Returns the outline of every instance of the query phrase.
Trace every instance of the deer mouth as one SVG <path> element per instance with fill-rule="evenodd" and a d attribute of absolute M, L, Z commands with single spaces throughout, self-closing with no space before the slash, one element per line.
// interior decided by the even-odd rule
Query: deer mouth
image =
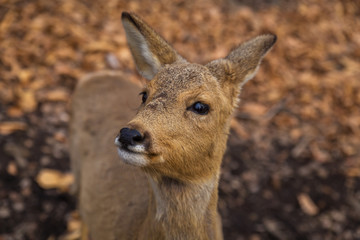
<path fill-rule="evenodd" d="M 119 137 L 115 137 L 115 144 L 117 147 L 117 151 L 120 158 L 126 163 L 136 166 L 146 166 L 148 162 L 146 155 L 147 155 L 146 147 L 145 146 L 141 144 L 131 145 L 127 145 L 123 144 L 119 141 Z"/>
<path fill-rule="evenodd" d="M 136 166 L 146 166 L 148 162 L 148 161 L 145 154 L 144 153 L 140 153 L 134 152 L 126 148 L 118 147 L 117 151 L 119 156 L 125 163 L 130 164 Z"/>
<path fill-rule="evenodd" d="M 125 163 L 130 164 L 135 166 L 144 167 L 150 164 L 163 163 L 164 159 L 161 153 L 159 152 L 153 151 L 153 149 L 149 148 L 149 145 L 145 143 L 127 144 L 122 143 L 120 140 L 119 136 L 117 136 L 114 143 L 117 147 L 117 151 L 119 156 Z"/>

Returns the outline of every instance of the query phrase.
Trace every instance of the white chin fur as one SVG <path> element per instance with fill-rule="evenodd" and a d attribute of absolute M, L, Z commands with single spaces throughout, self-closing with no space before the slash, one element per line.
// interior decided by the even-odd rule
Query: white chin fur
<path fill-rule="evenodd" d="M 143 154 L 139 153 L 134 153 L 118 148 L 118 154 L 123 161 L 129 164 L 131 164 L 137 166 L 143 166 L 147 165 L 147 160 Z"/>
<path fill-rule="evenodd" d="M 129 145 L 128 148 L 130 151 L 137 153 L 145 153 L 145 146 L 143 145 L 138 145 L 132 146 L 134 145 Z"/>

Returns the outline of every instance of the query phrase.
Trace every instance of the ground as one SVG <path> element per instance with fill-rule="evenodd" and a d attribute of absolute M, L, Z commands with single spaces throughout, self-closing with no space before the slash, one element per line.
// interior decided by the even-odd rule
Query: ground
<path fill-rule="evenodd" d="M 192 62 L 204 63 L 226 56 L 229 50 L 243 41 L 260 34 L 271 32 L 279 37 L 274 48 L 266 57 L 257 76 L 243 88 L 239 108 L 235 115 L 223 165 L 219 193 L 219 207 L 223 220 L 225 239 L 296 239 L 333 240 L 360 239 L 360 31 L 360 2 L 347 0 L 311 0 L 295 1 L 275 0 L 165 1 L 141 0 L 137 1 L 97 0 L 65 1 L 27 0 L 0 1 L 0 239 L 72 239 L 79 228 L 76 210 L 76 200 L 70 193 L 68 186 L 71 181 L 68 148 L 69 99 L 78 80 L 87 73 L 105 69 L 119 70 L 132 74 L 134 81 L 143 81 L 135 70 L 120 21 L 121 11 L 135 11 L 171 43 L 183 56 Z"/>

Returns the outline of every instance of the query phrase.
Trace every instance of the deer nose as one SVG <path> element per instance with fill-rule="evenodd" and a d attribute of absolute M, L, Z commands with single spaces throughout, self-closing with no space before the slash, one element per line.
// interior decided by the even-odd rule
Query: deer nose
<path fill-rule="evenodd" d="M 120 131 L 119 142 L 125 146 L 134 145 L 137 143 L 141 143 L 144 139 L 140 132 L 135 129 L 126 128 L 122 128 Z"/>

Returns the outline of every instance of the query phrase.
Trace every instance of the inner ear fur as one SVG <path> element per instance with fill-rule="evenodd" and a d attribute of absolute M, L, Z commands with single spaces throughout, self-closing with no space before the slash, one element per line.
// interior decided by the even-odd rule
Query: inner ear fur
<path fill-rule="evenodd" d="M 141 75 L 150 81 L 156 74 L 163 65 L 173 63 L 177 61 L 185 61 L 167 42 L 148 25 L 139 17 L 133 13 L 123 12 L 122 15 L 122 21 L 125 31 L 128 44 L 138 70 Z"/>

